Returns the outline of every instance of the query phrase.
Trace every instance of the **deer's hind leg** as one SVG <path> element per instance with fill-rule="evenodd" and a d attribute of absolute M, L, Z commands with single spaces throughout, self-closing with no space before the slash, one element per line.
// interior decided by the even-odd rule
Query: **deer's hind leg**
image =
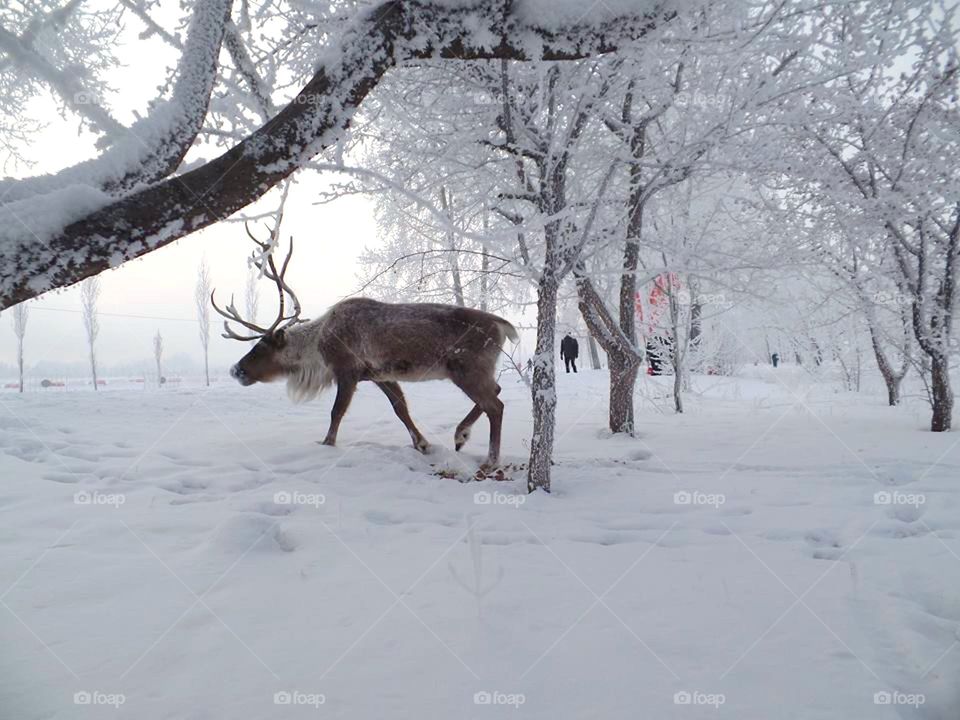
<path fill-rule="evenodd" d="M 499 462 L 503 410 L 504 406 L 498 397 L 500 387 L 493 378 L 472 376 L 462 377 L 455 376 L 450 379 L 475 403 L 476 407 L 464 419 L 458 427 L 457 435 L 461 434 L 462 425 L 469 435 L 469 426 L 473 424 L 479 416 L 480 412 L 487 415 L 490 426 L 490 439 L 487 459 L 484 464 L 485 467 L 495 467 Z"/>
<path fill-rule="evenodd" d="M 456 451 L 460 451 L 469 439 L 470 435 L 470 431 L 473 425 L 479 418 L 483 411 L 479 405 L 475 405 L 471 410 L 458 425 L 456 429 L 454 438 Z"/>
<path fill-rule="evenodd" d="M 424 455 L 429 449 L 429 444 L 410 417 L 405 397 L 399 384 L 395 382 L 376 382 L 377 386 L 382 390 L 389 400 L 396 414 L 408 431 L 413 442 L 413 446 Z"/>
<path fill-rule="evenodd" d="M 475 405 L 471 410 L 458 425 L 456 429 L 454 438 L 456 451 L 460 451 L 462 447 L 466 444 L 470 437 L 472 427 L 479 418 L 484 412 L 480 405 Z M 497 385 L 496 393 L 499 395 L 501 388 Z"/>

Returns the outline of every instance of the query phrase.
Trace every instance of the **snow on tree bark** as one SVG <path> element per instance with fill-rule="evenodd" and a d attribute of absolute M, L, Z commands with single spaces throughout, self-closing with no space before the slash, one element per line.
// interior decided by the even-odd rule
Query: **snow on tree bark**
<path fill-rule="evenodd" d="M 530 493 L 539 490 L 551 491 L 551 470 L 555 432 L 555 417 L 557 404 L 555 346 L 558 284 L 553 269 L 545 269 L 537 290 L 537 336 L 531 385 L 533 416 L 533 429 L 528 469 L 527 488 Z"/>

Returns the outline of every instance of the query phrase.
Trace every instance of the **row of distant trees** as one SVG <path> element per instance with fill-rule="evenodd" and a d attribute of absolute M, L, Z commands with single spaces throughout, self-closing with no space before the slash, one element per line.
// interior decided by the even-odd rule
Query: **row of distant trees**
<path fill-rule="evenodd" d="M 89 358 L 93 385 L 96 390 L 98 384 L 96 350 L 96 341 L 100 327 L 99 322 L 98 303 L 101 292 L 101 287 L 99 277 L 95 276 L 85 280 L 80 284 L 81 300 L 81 314 L 88 342 Z M 29 308 L 27 302 L 16 305 L 12 310 L 12 326 L 17 342 L 17 360 L 19 392 L 24 392 L 24 352 L 25 338 L 29 317 Z"/>
<path fill-rule="evenodd" d="M 99 277 L 95 276 L 80 282 L 81 315 L 88 344 L 88 354 L 92 383 L 95 391 L 99 385 L 96 343 L 100 331 L 99 302 L 102 288 Z M 199 265 L 194 296 L 200 342 L 203 353 L 204 377 L 206 386 L 210 386 L 209 355 L 210 327 L 210 310 L 209 299 L 213 289 L 209 265 L 204 258 Z M 24 356 L 25 337 L 30 313 L 27 301 L 13 307 L 11 319 L 12 328 L 17 340 L 17 362 L 19 393 L 24 391 Z M 258 310 L 258 293 L 256 285 L 257 273 L 251 272 L 247 281 L 245 303 L 249 317 L 255 318 Z M 153 339 L 153 354 L 156 365 L 158 386 L 163 382 L 162 362 L 163 354 L 163 339 L 159 329 Z"/>

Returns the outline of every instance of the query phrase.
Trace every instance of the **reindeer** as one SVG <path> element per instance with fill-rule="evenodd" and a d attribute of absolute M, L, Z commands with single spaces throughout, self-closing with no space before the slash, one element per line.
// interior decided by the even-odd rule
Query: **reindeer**
<path fill-rule="evenodd" d="M 498 358 L 506 339 L 517 342 L 518 332 L 507 320 L 486 312 L 462 307 L 428 303 L 391 304 L 364 298 L 349 298 L 334 305 L 320 318 L 310 321 L 300 320 L 301 305 L 284 278 L 293 252 L 293 237 L 286 258 L 278 270 L 273 257 L 280 220 L 266 242 L 258 240 L 247 226 L 247 234 L 260 249 L 250 258 L 261 274 L 276 284 L 279 295 L 279 313 L 267 329 L 242 318 L 232 302 L 221 310 L 211 292 L 211 304 L 224 319 L 224 338 L 257 343 L 229 372 L 243 386 L 286 379 L 288 394 L 295 403 L 312 400 L 334 382 L 338 388 L 324 445 L 335 446 L 340 425 L 359 382 L 372 381 L 383 391 L 418 451 L 426 454 L 431 446 L 411 419 L 400 383 L 447 379 L 461 389 L 476 405 L 457 426 L 453 441 L 458 452 L 468 441 L 472 425 L 485 413 L 490 425 L 489 450 L 483 469 L 498 466 L 504 405 L 498 397 L 501 388 L 496 381 Z M 232 321 L 253 332 L 243 336 L 230 329 Z M 286 296 L 292 301 L 292 314 L 285 316 Z"/>

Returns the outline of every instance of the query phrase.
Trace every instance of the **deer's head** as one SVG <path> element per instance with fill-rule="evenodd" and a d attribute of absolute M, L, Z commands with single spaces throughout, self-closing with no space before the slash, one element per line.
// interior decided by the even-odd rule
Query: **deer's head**
<path fill-rule="evenodd" d="M 293 253 L 293 238 L 291 237 L 289 250 L 279 270 L 272 256 L 279 240 L 279 216 L 267 242 L 258 240 L 246 225 L 247 234 L 260 249 L 251 256 L 251 262 L 263 276 L 275 283 L 279 294 L 279 309 L 277 317 L 271 326 L 265 328 L 243 319 L 236 308 L 232 297 L 226 309 L 221 309 L 216 303 L 212 292 L 211 302 L 215 310 L 225 318 L 223 337 L 245 342 L 256 341 L 255 346 L 230 369 L 230 375 L 244 386 L 281 379 L 296 370 L 295 358 L 291 357 L 292 351 L 288 336 L 288 329 L 300 322 L 301 306 L 293 291 L 286 283 L 285 276 Z M 251 331 L 250 335 L 237 334 L 230 326 L 230 322 L 234 322 Z M 285 314 L 287 295 L 292 303 L 292 312 L 289 316 Z"/>

